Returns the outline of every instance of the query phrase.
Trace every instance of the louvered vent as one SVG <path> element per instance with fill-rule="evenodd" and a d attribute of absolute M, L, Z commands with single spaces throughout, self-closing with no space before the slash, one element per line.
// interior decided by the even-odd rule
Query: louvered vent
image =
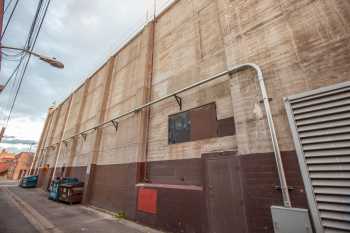
<path fill-rule="evenodd" d="M 311 213 L 315 227 L 317 232 L 334 233 L 341 233 L 350 232 L 350 82 L 340 84 L 286 98 L 286 107 L 298 155 L 299 163 L 301 169 L 308 198 Z"/>

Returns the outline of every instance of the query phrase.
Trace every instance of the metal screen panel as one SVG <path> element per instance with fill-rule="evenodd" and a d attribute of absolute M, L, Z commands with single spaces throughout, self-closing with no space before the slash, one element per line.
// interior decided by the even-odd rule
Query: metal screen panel
<path fill-rule="evenodd" d="M 302 174 L 313 221 L 317 233 L 341 233 L 350 232 L 350 81 L 332 86 L 292 96 L 285 99 L 285 104 Z"/>

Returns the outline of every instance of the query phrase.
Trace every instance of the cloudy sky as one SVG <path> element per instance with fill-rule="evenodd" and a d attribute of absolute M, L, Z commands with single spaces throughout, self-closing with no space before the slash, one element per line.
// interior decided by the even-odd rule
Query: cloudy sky
<path fill-rule="evenodd" d="M 5 134 L 6 138 L 0 144 L 0 148 L 16 152 L 29 149 L 30 144 L 38 141 L 42 130 L 48 107 L 55 103 L 61 102 L 111 55 L 134 33 L 136 29 L 146 22 L 147 16 L 153 14 L 153 0 L 52 0 L 47 16 L 34 51 L 41 54 L 56 58 L 66 64 L 63 70 L 53 68 L 35 58 L 32 58 L 28 69 L 10 121 Z M 2 41 L 2 45 L 7 45 L 17 47 L 23 47 L 34 15 L 38 0 L 20 0 L 12 21 Z M 7 117 L 9 97 L 13 93 L 12 82 L 0 96 L 0 122 L 2 127 Z M 7 61 L 3 59 L 1 66 L 0 80 L 2 84 L 6 81 L 18 62 L 14 61 Z M 172 0 L 157 0 L 158 12 Z M 7 21 L 10 10 L 5 14 L 4 23 Z M 6 0 L 5 8 L 10 1 Z M 34 145 L 31 150 L 36 150 Z"/>

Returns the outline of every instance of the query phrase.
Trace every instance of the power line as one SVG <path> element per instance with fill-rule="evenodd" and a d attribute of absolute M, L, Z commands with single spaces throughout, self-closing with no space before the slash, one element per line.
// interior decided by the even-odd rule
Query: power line
<path fill-rule="evenodd" d="M 24 54 L 20 59 L 20 60 L 18 64 L 6 82 L 4 86 L 5 89 L 13 78 L 15 79 L 13 83 L 13 85 L 9 93 L 9 96 L 8 101 L 6 105 L 6 109 L 10 109 L 10 105 L 12 109 L 8 111 L 8 115 L 6 114 L 4 118 L 5 127 L 7 126 L 9 119 L 13 109 L 12 105 L 13 105 L 17 98 L 17 91 L 20 86 L 19 87 L 18 79 L 19 81 L 18 76 L 21 65 L 22 65 L 25 58 Z M 37 22 L 40 10 L 41 12 L 43 0 L 41 0 L 38 4 L 34 18 L 32 22 L 30 30 L 29 30 L 25 44 L 22 49 L 25 49 L 29 47 L 31 47 L 31 45 L 30 41 L 32 40 L 34 29 L 37 23 Z M 14 93 L 13 95 L 10 93 Z M 23 73 L 23 68 L 22 71 Z"/>
<path fill-rule="evenodd" d="M 10 0 L 10 1 L 7 5 L 5 9 L 3 14 L 5 14 L 10 6 L 12 4 L 13 0 Z"/>
<path fill-rule="evenodd" d="M 18 64 L 14 71 L 11 75 L 11 76 L 15 76 L 16 78 L 13 80 L 11 88 L 9 91 L 7 102 L 4 111 L 4 116 L 2 118 L 2 122 L 4 122 L 5 123 L 7 118 L 7 114 L 6 112 L 10 107 L 13 100 L 13 95 L 12 97 L 11 93 L 14 93 L 16 89 L 18 78 L 17 80 L 17 74 L 19 70 L 20 64 Z M 8 89 L 10 88 L 9 86 Z"/>
<path fill-rule="evenodd" d="M 23 49 L 26 50 L 27 48 L 27 51 L 29 47 L 31 47 L 30 43 L 34 30 L 39 14 L 42 8 L 42 6 L 43 0 L 40 0 L 40 1 L 38 4 L 36 12 L 29 32 L 24 46 Z M 4 85 L 4 88 L 6 88 L 8 84 L 14 76 L 13 75 L 22 63 L 24 59 L 25 56 L 22 56 L 18 65 Z"/>
<path fill-rule="evenodd" d="M 31 37 L 32 36 L 34 31 L 35 23 L 40 12 L 42 6 L 43 0 L 41 0 L 39 4 L 38 3 L 38 8 L 36 14 L 36 16 L 33 22 L 34 27 L 30 29 L 30 35 L 29 40 L 28 47 L 30 50 L 32 52 L 34 48 L 41 30 L 42 28 L 42 26 L 48 10 L 48 8 L 51 2 L 51 0 L 48 0 L 42 17 L 40 23 L 38 30 L 37 30 L 33 44 L 30 47 Z M 25 65 L 23 71 L 21 75 L 20 81 L 13 101 L 10 109 L 8 117 L 6 123 L 5 127 L 7 126 L 9 121 L 10 121 L 13 109 L 15 105 L 19 92 L 21 88 L 26 71 L 28 67 L 29 62 L 31 57 L 31 54 L 29 54 Z"/>
<path fill-rule="evenodd" d="M 15 4 L 12 10 L 8 20 L 4 29 L 1 35 L 1 37 L 0 41 L 2 41 L 3 37 L 4 36 L 9 25 L 13 17 L 15 11 L 17 7 L 19 0 L 16 0 Z"/>

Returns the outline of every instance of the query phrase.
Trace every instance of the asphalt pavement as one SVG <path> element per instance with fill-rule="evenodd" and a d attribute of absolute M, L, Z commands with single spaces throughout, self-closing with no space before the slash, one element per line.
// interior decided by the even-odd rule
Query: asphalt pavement
<path fill-rule="evenodd" d="M 4 187 L 0 187 L 0 233 L 39 233 L 31 224 L 18 208 L 14 205 L 7 193 L 6 191 L 5 193 Z"/>
<path fill-rule="evenodd" d="M 0 181 L 0 233 L 76 233 L 80 232 L 93 233 L 160 233 L 162 232 L 122 219 L 116 219 L 110 214 L 99 211 L 93 208 L 82 205 L 69 205 L 48 200 L 48 193 L 40 189 L 23 189 L 10 182 L 4 182 Z"/>

